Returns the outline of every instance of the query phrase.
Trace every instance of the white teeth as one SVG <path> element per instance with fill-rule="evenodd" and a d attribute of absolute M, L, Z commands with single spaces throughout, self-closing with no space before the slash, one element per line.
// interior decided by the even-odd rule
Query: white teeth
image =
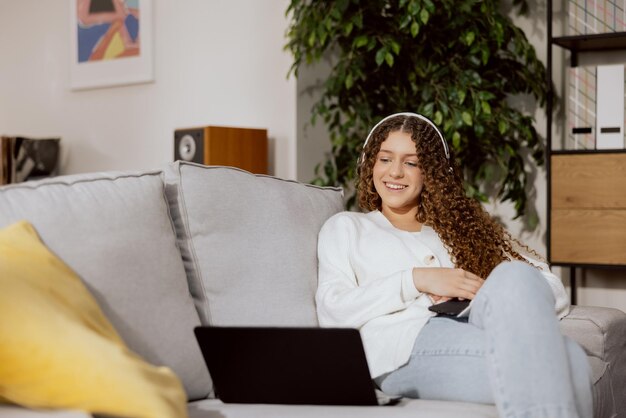
<path fill-rule="evenodd" d="M 400 190 L 405 188 L 408 186 L 402 185 L 393 184 L 389 183 L 386 183 L 386 186 L 392 189 L 396 190 Z"/>

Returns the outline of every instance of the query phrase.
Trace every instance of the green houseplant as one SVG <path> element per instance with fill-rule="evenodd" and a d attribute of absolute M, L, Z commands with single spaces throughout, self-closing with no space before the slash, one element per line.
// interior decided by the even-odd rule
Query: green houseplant
<path fill-rule="evenodd" d="M 546 71 L 525 35 L 501 10 L 500 0 L 334 0 L 330 1 L 292 0 L 287 11 L 290 20 L 287 48 L 295 58 L 291 69 L 297 77 L 299 68 L 326 57 L 332 62 L 332 70 L 324 85 L 321 97 L 313 107 L 312 123 L 321 117 L 328 128 L 333 152 L 317 168 L 314 184 L 348 186 L 355 177 L 356 160 L 369 128 L 386 115 L 400 111 L 414 111 L 430 117 L 443 131 L 463 170 L 468 194 L 483 201 L 494 191 L 499 200 L 514 202 L 517 218 L 525 213 L 527 200 L 526 191 L 531 164 L 542 165 L 544 161 L 543 143 L 534 126 L 534 119 L 510 104 L 511 97 L 525 93 L 543 108 L 547 96 Z M 527 6 L 525 0 L 516 0 L 517 13 L 525 13 Z M 354 204 L 354 195 L 347 204 Z"/>

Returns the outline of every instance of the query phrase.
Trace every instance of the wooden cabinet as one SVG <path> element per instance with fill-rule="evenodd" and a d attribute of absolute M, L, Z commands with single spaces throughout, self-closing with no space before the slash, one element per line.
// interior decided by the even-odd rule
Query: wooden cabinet
<path fill-rule="evenodd" d="M 551 198 L 550 222 L 551 235 L 550 246 L 551 262 L 555 264 L 574 265 L 626 265 L 626 153 L 564 153 L 551 155 Z"/>

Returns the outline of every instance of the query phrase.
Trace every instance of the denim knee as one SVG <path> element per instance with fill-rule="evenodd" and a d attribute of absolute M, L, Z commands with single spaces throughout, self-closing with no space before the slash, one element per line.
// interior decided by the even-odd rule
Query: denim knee
<path fill-rule="evenodd" d="M 594 403 L 593 388 L 594 382 L 592 376 L 591 365 L 587 356 L 583 348 L 573 340 L 567 337 L 563 337 L 568 355 L 572 380 L 579 417 L 593 416 Z M 612 397 L 612 407 L 608 406 L 609 414 L 604 413 L 600 415 L 607 415 L 615 416 L 615 409 L 613 389 L 610 385 L 607 389 L 607 396 Z M 610 405 L 610 401 L 606 403 L 602 402 L 600 404 Z"/>
<path fill-rule="evenodd" d="M 563 337 L 565 344 L 570 359 L 571 367 L 578 369 L 583 369 L 589 377 L 591 381 L 591 365 L 587 355 L 583 348 L 577 342 L 572 339 L 568 337 Z"/>
<path fill-rule="evenodd" d="M 537 268 L 527 263 L 520 261 L 507 261 L 501 263 L 491 272 L 481 290 L 490 293 L 502 293 L 515 296 L 513 299 L 522 300 L 530 298 L 544 297 L 553 303 L 554 295 L 548 283 Z"/>

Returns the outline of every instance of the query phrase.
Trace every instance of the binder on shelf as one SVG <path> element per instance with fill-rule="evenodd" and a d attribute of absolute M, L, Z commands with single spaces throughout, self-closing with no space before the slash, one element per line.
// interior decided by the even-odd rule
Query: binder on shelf
<path fill-rule="evenodd" d="M 596 100 L 596 66 L 582 66 L 580 67 L 570 68 L 567 73 L 568 77 L 568 83 L 566 119 L 566 138 L 565 149 L 583 150 L 595 148 Z"/>
<path fill-rule="evenodd" d="M 596 149 L 619 149 L 624 148 L 624 66 L 620 64 L 618 65 L 602 65 L 597 67 L 597 89 L 596 122 L 597 129 L 596 140 Z"/>

